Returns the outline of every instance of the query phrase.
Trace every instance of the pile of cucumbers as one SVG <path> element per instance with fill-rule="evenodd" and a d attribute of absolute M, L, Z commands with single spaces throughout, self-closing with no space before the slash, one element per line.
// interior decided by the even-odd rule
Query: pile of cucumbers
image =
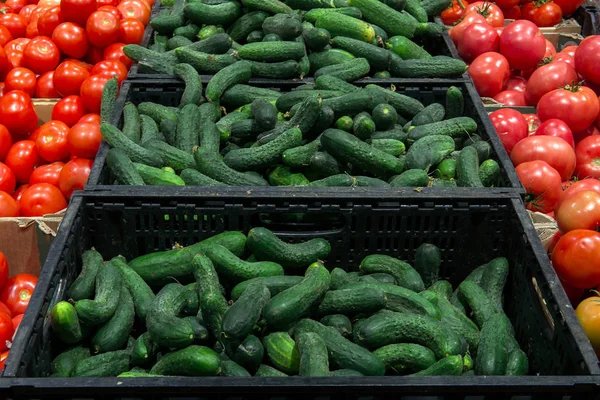
<path fill-rule="evenodd" d="M 348 70 L 348 81 L 368 76 L 379 78 L 399 77 L 408 78 L 443 78 L 460 76 L 468 69 L 464 61 L 443 55 L 431 54 L 421 46 L 429 40 L 441 40 L 443 26 L 427 21 L 448 7 L 450 0 L 392 0 L 384 2 L 377 0 L 292 0 L 284 2 L 277 0 L 177 0 L 173 5 L 152 19 L 150 23 L 155 32 L 154 40 L 149 49 L 136 45 L 124 46 L 125 55 L 140 62 L 140 72 L 156 72 L 172 75 L 174 66 L 179 63 L 189 63 L 201 74 L 212 75 L 227 66 L 242 60 L 249 61 L 254 78 L 287 79 L 319 75 L 335 64 L 339 70 Z"/>
<path fill-rule="evenodd" d="M 100 125 L 103 138 L 113 148 L 108 152 L 107 163 L 117 183 L 125 185 L 224 186 L 273 186 L 474 187 L 492 187 L 502 184 L 500 166 L 492 157 L 492 146 L 476 134 L 478 127 L 474 119 L 464 116 L 464 97 L 459 87 L 449 87 L 443 104 L 433 103 L 426 106 L 416 99 L 377 85 L 355 86 L 341 79 L 349 70 L 331 70 L 317 77 L 314 84 L 306 84 L 286 93 L 245 85 L 252 75 L 252 65 L 244 60 L 221 69 L 204 88 L 198 72 L 188 64 L 177 64 L 173 71 L 186 82 L 179 107 L 168 107 L 154 103 L 128 104 L 124 107 L 122 130 L 107 122 Z M 109 101 L 115 94 L 104 92 Z"/>
<path fill-rule="evenodd" d="M 249 231 L 247 236 L 240 232 L 224 232 L 191 246 L 144 255 L 128 261 L 119 256 L 105 262 L 96 250 L 87 250 L 82 256 L 82 271 L 67 291 L 68 301 L 60 301 L 51 311 L 51 323 L 54 333 L 65 349 L 52 362 L 52 376 L 75 377 L 108 376 L 132 377 L 173 376 L 278 376 L 487 375 L 525 375 L 528 371 L 528 359 L 515 339 L 512 324 L 503 311 L 503 290 L 510 272 L 506 258 L 497 258 L 477 268 L 454 290 L 450 282 L 440 279 L 441 252 L 435 245 L 424 243 L 417 249 L 413 266 L 389 255 L 375 254 L 364 257 L 357 272 L 348 272 L 324 263 L 331 251 L 330 242 L 320 238 L 294 244 L 284 242 L 267 229 L 259 227 Z"/>

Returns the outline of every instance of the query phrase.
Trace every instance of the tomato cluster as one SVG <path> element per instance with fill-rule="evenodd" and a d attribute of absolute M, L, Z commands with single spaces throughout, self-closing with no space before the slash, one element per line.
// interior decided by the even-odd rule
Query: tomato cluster
<path fill-rule="evenodd" d="M 87 113 L 80 96 L 68 96 L 57 103 L 52 110 L 52 120 L 37 127 L 38 119 L 29 96 L 21 90 L 14 90 L 0 98 L 0 128 L 0 217 L 15 217 L 20 216 L 33 217 L 55 213 L 64 209 L 74 190 L 81 190 L 87 181 L 93 161 L 102 139 L 100 131 L 100 118 L 98 114 Z"/>

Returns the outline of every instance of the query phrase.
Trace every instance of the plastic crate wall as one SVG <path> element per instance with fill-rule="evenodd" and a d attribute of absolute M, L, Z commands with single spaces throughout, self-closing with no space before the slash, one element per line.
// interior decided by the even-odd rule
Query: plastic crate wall
<path fill-rule="evenodd" d="M 383 400 L 399 398 L 398 394 L 436 396 L 440 399 L 470 399 L 474 396 L 521 399 L 542 396 L 594 399 L 599 380 L 585 374 L 600 374 L 598 362 L 573 312 L 519 199 L 502 196 L 494 199 L 385 197 L 316 199 L 306 196 L 282 198 L 270 196 L 267 192 L 245 193 L 242 189 L 236 196 L 222 197 L 212 192 L 203 197 L 192 196 L 183 189 L 176 194 L 158 190 L 155 197 L 143 196 L 133 190 L 127 195 L 101 193 L 77 195 L 54 244 L 12 348 L 0 387 L 9 387 L 13 399 L 36 398 L 163 398 L 271 400 L 279 399 L 360 399 Z M 173 377 L 155 379 L 79 378 L 24 378 L 35 376 L 48 376 L 57 345 L 52 335 L 48 315 L 53 305 L 66 297 L 65 291 L 80 271 L 82 252 L 94 246 L 106 259 L 121 254 L 129 259 L 158 250 L 170 249 L 175 243 L 187 245 L 227 230 L 246 231 L 256 226 L 267 226 L 287 241 L 296 242 L 322 236 L 332 243 L 332 252 L 325 265 L 355 270 L 363 257 L 373 253 L 384 253 L 412 262 L 417 246 L 425 242 L 435 243 L 442 251 L 442 277 L 450 280 L 455 287 L 476 267 L 498 256 L 507 256 L 511 269 L 505 293 L 505 309 L 515 328 L 516 338 L 530 359 L 530 377 L 422 377 L 306 378 L 188 378 Z M 283 213 L 311 212 L 317 221 L 311 224 L 284 224 L 276 222 Z"/>

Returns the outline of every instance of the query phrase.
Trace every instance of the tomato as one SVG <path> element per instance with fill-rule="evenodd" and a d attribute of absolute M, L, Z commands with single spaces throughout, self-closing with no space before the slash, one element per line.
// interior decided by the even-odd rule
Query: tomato
<path fill-rule="evenodd" d="M 0 161 L 4 161 L 9 150 L 12 145 L 12 137 L 10 133 L 7 128 L 3 125 L 0 125 Z"/>
<path fill-rule="evenodd" d="M 544 58 L 548 58 L 553 57 L 557 54 L 556 49 L 552 43 L 547 39 L 545 39 L 546 43 L 546 51 L 544 57 Z"/>
<path fill-rule="evenodd" d="M 16 332 L 24 316 L 24 314 L 20 314 L 12 318 L 13 327 L 16 335 Z"/>
<path fill-rule="evenodd" d="M 115 7 L 117 7 L 120 2 L 120 0 L 97 0 L 97 5 L 99 9 L 102 7 L 110 6 Z"/>
<path fill-rule="evenodd" d="M 596 135 L 586 137 L 577 144 L 576 151 L 577 165 L 574 173 L 581 179 L 592 177 L 595 178 L 600 178 L 600 136 Z"/>
<path fill-rule="evenodd" d="M 56 98 L 61 97 L 55 89 L 53 81 L 54 71 L 49 71 L 42 75 L 40 75 L 36 83 L 35 96 L 37 98 Z"/>
<path fill-rule="evenodd" d="M 36 145 L 39 155 L 47 162 L 52 162 L 65 160 L 68 158 L 69 154 L 67 143 L 67 136 L 69 132 L 69 127 L 64 122 L 58 121 L 49 121 L 40 127 L 40 131 L 36 140 Z"/>
<path fill-rule="evenodd" d="M 85 115 L 77 122 L 78 124 L 85 123 L 90 123 L 97 124 L 99 125 L 101 121 L 101 118 L 99 114 L 94 113 L 90 113 Z"/>
<path fill-rule="evenodd" d="M 12 12 L 19 14 L 20 14 L 21 9 L 27 4 L 25 0 L 6 0 L 5 5 L 6 5 L 12 8 Z"/>
<path fill-rule="evenodd" d="M 111 78 L 116 76 L 118 81 L 121 82 L 126 79 L 128 71 L 126 66 L 121 62 L 117 60 L 103 60 L 95 65 L 91 71 L 89 75 L 102 75 Z"/>
<path fill-rule="evenodd" d="M 19 15 L 23 17 L 29 23 L 31 19 L 31 17 L 34 11 L 37 7 L 37 5 L 33 4 L 27 4 L 19 11 Z"/>
<path fill-rule="evenodd" d="M 0 313 L 0 350 L 4 351 L 10 348 L 14 333 L 14 329 L 12 321 L 12 317 L 4 313 Z M 4 362 L 5 358 L 1 361 Z"/>
<path fill-rule="evenodd" d="M 529 105 L 536 106 L 543 95 L 551 91 L 577 80 L 577 73 L 573 67 L 563 62 L 555 62 L 541 66 L 535 70 L 527 82 L 525 97 Z"/>
<path fill-rule="evenodd" d="M 109 12 L 103 11 L 95 11 L 88 19 L 86 26 L 86 30 L 89 42 L 92 45 L 99 48 L 103 48 L 117 41 L 119 34 L 120 23 L 117 17 Z"/>
<path fill-rule="evenodd" d="M 20 38 L 25 37 L 26 33 L 27 21 L 21 16 L 17 14 L 9 13 L 0 14 L 0 25 L 5 26 L 8 30 L 13 38 Z"/>
<path fill-rule="evenodd" d="M 530 161 L 517 166 L 516 171 L 519 178 L 526 191 L 525 202 L 526 208 L 530 210 L 545 213 L 552 211 L 557 203 L 561 193 L 561 179 L 558 172 L 544 161 Z"/>
<path fill-rule="evenodd" d="M 533 22 L 533 18 L 538 8 L 535 4 L 534 2 L 525 2 L 523 5 L 522 3 L 520 7 L 521 17 L 522 19 L 527 20 Z"/>
<path fill-rule="evenodd" d="M 577 49 L 578 49 L 578 45 L 571 45 L 563 48 L 558 54 L 566 54 L 572 57 L 574 57 Z"/>
<path fill-rule="evenodd" d="M 116 6 L 108 5 L 106 6 L 98 7 L 98 11 L 105 11 L 110 13 L 114 15 L 120 20 L 124 18 L 123 17 L 121 13 L 117 7 Z"/>
<path fill-rule="evenodd" d="M 523 116 L 526 122 L 528 127 L 528 131 L 530 135 L 534 133 L 542 123 L 540 121 L 536 114 L 523 114 Z"/>
<path fill-rule="evenodd" d="M 453 0 L 449 7 L 443 11 L 440 16 L 442 22 L 446 25 L 453 25 L 460 20 L 464 14 L 465 6 L 462 0 Z"/>
<path fill-rule="evenodd" d="M 76 24 L 69 22 L 65 22 L 56 27 L 52 35 L 52 39 L 63 54 L 70 57 L 81 58 L 87 54 L 88 48 L 88 42 L 85 30 Z"/>
<path fill-rule="evenodd" d="M 60 3 L 61 9 L 63 10 L 64 20 L 67 21 L 76 23 L 81 26 L 85 26 L 88 18 L 92 13 L 96 11 L 97 7 L 96 0 L 61 0 Z"/>
<path fill-rule="evenodd" d="M 87 111 L 82 98 L 76 95 L 70 95 L 60 100 L 54 107 L 52 113 L 52 119 L 64 122 L 69 127 L 75 125 L 79 119 L 87 113 Z"/>
<path fill-rule="evenodd" d="M 6 75 L 5 82 L 5 86 L 6 90 L 10 91 L 15 90 L 22 90 L 30 96 L 34 96 L 35 92 L 36 84 L 36 76 L 33 71 L 26 68 L 14 68 Z"/>
<path fill-rule="evenodd" d="M 119 34 L 118 38 L 119 42 L 127 44 L 141 44 L 143 40 L 145 28 L 144 24 L 136 18 L 127 18 L 120 21 L 120 27 Z"/>
<path fill-rule="evenodd" d="M 575 153 L 572 147 L 563 139 L 553 136 L 542 136 L 534 135 L 526 138 L 516 144 L 511 153 L 511 159 L 516 166 L 524 162 L 539 160 L 544 161 L 557 170 L 563 180 L 568 180 L 572 175 L 576 165 Z"/>
<path fill-rule="evenodd" d="M 600 193 L 600 180 L 592 178 L 588 178 L 577 181 L 573 183 L 565 189 L 563 191 L 559 200 L 558 207 L 565 200 L 571 197 L 580 192 L 587 191 L 594 191 Z"/>
<path fill-rule="evenodd" d="M 37 22 L 31 22 L 27 25 L 26 32 L 26 37 L 31 39 L 40 35 L 39 32 Z"/>
<path fill-rule="evenodd" d="M 0 291 L 4 287 L 8 279 L 9 275 L 9 268 L 8 263 L 4 254 L 0 251 Z M 0 311 L 12 316 L 12 314 L 6 305 L 0 302 Z"/>
<path fill-rule="evenodd" d="M 487 23 L 493 27 L 504 27 L 504 16 L 501 9 L 495 4 L 490 2 L 484 1 L 478 1 L 468 5 L 465 10 L 465 13 L 470 13 L 468 12 L 474 11 L 480 14 L 485 17 Z"/>
<path fill-rule="evenodd" d="M 570 285 L 579 288 L 586 288 L 598 286 L 600 283 L 600 233 L 588 230 L 578 229 L 566 233 L 558 242 L 552 254 L 552 262 L 555 269 L 560 278 Z"/>
<path fill-rule="evenodd" d="M 580 301 L 584 294 L 585 290 L 580 288 L 575 288 L 561 281 L 563 288 L 573 307 L 577 307 L 580 303 Z M 553 249 L 560 238 L 560 232 L 555 233 L 558 237 L 553 247 Z"/>
<path fill-rule="evenodd" d="M 88 110 L 92 112 L 99 113 L 101 104 L 102 92 L 106 83 L 110 78 L 104 75 L 92 75 L 82 83 L 80 92 L 85 106 Z"/>
<path fill-rule="evenodd" d="M 70 199 L 75 190 L 83 190 L 88 178 L 94 161 L 83 158 L 75 158 L 66 164 L 61 172 L 59 186 L 61 191 L 67 199 Z"/>
<path fill-rule="evenodd" d="M 0 46 L 4 48 L 9 42 L 13 40 L 13 38 L 11 32 L 5 26 L 1 25 L 0 26 Z"/>
<path fill-rule="evenodd" d="M 7 217 L 19 217 L 19 205 L 15 199 L 9 194 L 0 190 L 0 218 Z"/>
<path fill-rule="evenodd" d="M 64 162 L 56 162 L 41 166 L 35 169 L 30 178 L 29 182 L 31 185 L 39 183 L 47 183 L 57 187 L 59 186 L 59 178 L 61 170 L 64 166 Z"/>
<path fill-rule="evenodd" d="M 2 47 L 0 47 L 0 80 L 4 80 L 6 74 L 12 67 L 6 53 Z"/>
<path fill-rule="evenodd" d="M 563 88 L 553 90 L 542 96 L 537 105 L 537 112 L 542 122 L 548 119 L 555 118 L 563 120 L 570 128 L 574 132 L 582 131 L 591 125 L 596 119 L 600 108 L 600 104 L 598 98 L 592 90 L 586 87 L 575 85 L 568 85 Z"/>
<path fill-rule="evenodd" d="M 595 84 L 600 84 L 600 70 L 597 65 L 600 65 L 600 36 L 589 36 L 582 41 L 577 49 L 576 49 L 574 57 L 576 70 L 585 80 Z"/>
<path fill-rule="evenodd" d="M 464 34 L 464 30 L 470 25 L 477 22 L 480 23 L 488 23 L 482 15 L 475 12 L 471 12 L 469 13 L 465 13 L 461 21 L 455 26 L 449 30 L 449 34 L 453 41 L 456 46 L 462 39 Z"/>
<path fill-rule="evenodd" d="M 80 122 L 73 126 L 69 132 L 67 139 L 69 152 L 74 156 L 93 159 L 95 156 L 102 140 L 102 136 L 100 132 L 100 127 L 99 123 L 82 123 Z"/>
<path fill-rule="evenodd" d="M 71 61 L 63 61 L 55 70 L 53 82 L 57 92 L 62 96 L 78 95 L 80 92 L 81 84 L 91 75 L 85 67 L 78 63 Z"/>
<path fill-rule="evenodd" d="M 9 350 L 6 351 L 0 354 L 0 370 L 1 372 L 4 368 L 6 360 L 9 354 Z"/>
<path fill-rule="evenodd" d="M 55 28 L 64 22 L 63 14 L 63 10 L 59 7 L 54 7 L 47 10 L 40 15 L 37 21 L 37 28 L 39 33 L 43 36 L 52 37 Z"/>
<path fill-rule="evenodd" d="M 24 216 L 33 217 L 54 214 L 66 208 L 67 206 L 67 202 L 60 190 L 55 186 L 45 183 L 37 183 L 39 184 L 32 185 L 23 193 L 20 201 L 21 213 Z M 0 300 L 2 299 L 0 294 Z"/>
<path fill-rule="evenodd" d="M 38 280 L 36 276 L 29 274 L 18 274 L 8 279 L 8 280 L 0 293 L 0 300 L 9 308 L 13 315 L 24 314 Z"/>
<path fill-rule="evenodd" d="M 39 156 L 34 142 L 29 140 L 23 140 L 13 144 L 8 153 L 6 158 L 5 163 L 13 172 L 18 182 L 23 183 L 29 183 L 29 178 L 35 167 L 39 161 Z"/>
<path fill-rule="evenodd" d="M 522 115 L 518 111 L 508 108 L 504 108 L 493 112 L 489 115 L 490 119 L 496 130 L 509 156 L 517 143 L 528 136 L 528 130 L 527 123 Z"/>
<path fill-rule="evenodd" d="M 15 68 L 24 66 L 23 65 L 23 52 L 19 50 L 9 50 L 5 52 L 9 63 L 9 69 Z"/>
<path fill-rule="evenodd" d="M 501 7 L 503 14 L 505 18 L 505 21 L 509 19 L 515 19 L 513 20 L 521 19 L 521 10 L 519 6 L 517 5 L 507 8 Z"/>
<path fill-rule="evenodd" d="M 22 184 L 24 185 L 20 185 L 15 191 L 12 196 L 17 202 L 18 204 L 20 201 L 20 199 L 23 193 L 30 185 L 31 184 Z"/>
<path fill-rule="evenodd" d="M 29 134 L 37 127 L 38 119 L 33 106 L 30 96 L 24 92 L 19 90 L 15 90 L 4 94 L 0 99 L 0 123 L 6 127 L 13 136 L 23 136 Z"/>
<path fill-rule="evenodd" d="M 533 21 L 537 26 L 542 27 L 551 27 L 561 22 L 562 20 L 562 11 L 559 5 L 551 1 L 540 6 L 535 12 L 533 16 Z"/>
<path fill-rule="evenodd" d="M 505 27 L 500 38 L 500 53 L 505 56 L 512 68 L 522 70 L 536 67 L 538 63 L 542 60 L 546 50 L 546 42 L 538 27 L 530 21 L 520 20 L 511 23 Z"/>
<path fill-rule="evenodd" d="M 151 12 L 151 8 L 141 0 L 123 0 L 117 7 L 123 16 L 123 18 L 135 18 L 141 21 L 144 26 L 148 24 L 150 17 Z"/>
<path fill-rule="evenodd" d="M 499 48 L 499 35 L 493 27 L 486 23 L 474 23 L 465 28 L 462 40 L 459 41 L 457 46 L 460 56 L 468 63 L 472 62 L 478 55 L 488 52 L 497 52 Z"/>
<path fill-rule="evenodd" d="M 526 89 L 526 87 L 527 81 L 523 78 L 519 76 L 511 76 L 508 81 L 506 88 L 506 90 L 514 90 L 519 91 L 524 93 Z"/>
<path fill-rule="evenodd" d="M 589 127 L 582 131 L 577 132 L 573 132 L 573 136 L 574 138 L 575 144 L 577 144 L 585 138 L 590 136 L 599 135 L 600 135 L 600 131 L 594 126 L 596 125 L 590 125 Z"/>
<path fill-rule="evenodd" d="M 14 174 L 12 170 L 7 166 L 4 163 L 0 162 L 0 191 L 7 192 L 5 193 L 11 194 L 14 192 L 16 185 L 16 179 Z"/>
<path fill-rule="evenodd" d="M 596 295 L 585 299 L 578 305 L 575 311 L 577 317 L 594 350 L 597 354 L 600 353 L 600 298 Z"/>
<path fill-rule="evenodd" d="M 508 106 L 526 106 L 525 98 L 525 94 L 523 92 L 514 90 L 506 90 L 494 95 L 493 99 L 499 103 Z"/>
<path fill-rule="evenodd" d="M 60 52 L 57 46 L 53 43 L 51 39 L 42 35 L 31 40 L 25 47 L 23 53 L 23 61 L 24 65 L 36 73 L 40 74 L 55 69 L 60 61 Z"/>
<path fill-rule="evenodd" d="M 564 16 L 568 16 L 574 13 L 578 7 L 582 4 L 584 0 L 554 0 L 554 4 L 555 3 L 560 6 L 561 9 Z"/>
<path fill-rule="evenodd" d="M 483 97 L 492 97 L 503 90 L 507 85 L 510 74 L 510 67 L 508 61 L 500 54 L 493 52 L 488 52 L 480 55 L 470 64 L 468 71 L 472 78 L 478 93 Z"/>
<path fill-rule="evenodd" d="M 566 141 L 570 146 L 574 148 L 575 146 L 572 132 L 568 126 L 562 120 L 556 119 L 549 119 L 544 122 L 539 126 L 534 135 L 543 136 L 551 136 L 558 137 Z"/>
<path fill-rule="evenodd" d="M 7 43 L 4 47 L 4 50 L 8 52 L 10 50 L 16 50 L 23 51 L 25 47 L 30 41 L 31 39 L 20 37 L 22 38 L 16 38 Z"/>
<path fill-rule="evenodd" d="M 1 3 L 3 4 L 0 4 L 0 13 L 4 14 L 11 13 L 12 13 L 12 11 L 11 7 L 5 4 L 5 3 Z"/>
<path fill-rule="evenodd" d="M 125 44 L 121 43 L 114 43 L 107 47 L 104 51 L 104 58 L 108 60 L 113 59 L 121 61 L 126 67 L 128 69 L 130 68 L 133 62 L 130 58 L 125 55 L 123 51 Z"/>
<path fill-rule="evenodd" d="M 556 208 L 556 218 L 560 231 L 564 233 L 577 229 L 584 229 L 597 230 L 600 225 L 600 193 L 593 191 L 582 191 L 572 195 L 564 200 L 560 202 L 560 206 Z"/>

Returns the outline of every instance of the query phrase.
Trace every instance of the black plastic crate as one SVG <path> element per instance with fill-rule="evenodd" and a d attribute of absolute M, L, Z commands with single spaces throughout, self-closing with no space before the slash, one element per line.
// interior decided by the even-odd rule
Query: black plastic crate
<path fill-rule="evenodd" d="M 87 399 L 132 398 L 246 399 L 250 400 L 355 399 L 387 400 L 417 396 L 423 399 L 510 399 L 551 398 L 592 399 L 598 392 L 599 374 L 598 361 L 576 318 L 568 300 L 519 199 L 507 196 L 492 198 L 452 198 L 381 195 L 358 198 L 339 195 L 326 200 L 290 193 L 284 198 L 265 191 L 247 192 L 243 190 L 232 191 L 227 197 L 213 191 L 201 196 L 192 195 L 183 188 L 174 193 L 157 187 L 155 196 L 147 196 L 134 189 L 119 195 L 107 193 L 83 193 L 75 196 L 40 275 L 39 281 L 8 357 L 0 387 L 11 388 L 9 398 L 83 398 Z M 530 377 L 421 377 L 299 378 L 179 378 L 137 379 L 101 378 L 47 378 L 55 347 L 48 314 L 55 303 L 66 298 L 65 290 L 80 272 L 81 253 L 94 246 L 106 259 L 121 254 L 128 258 L 170 248 L 176 243 L 187 245 L 227 230 L 246 232 L 254 226 L 266 226 L 291 243 L 319 236 L 332 242 L 332 252 L 325 265 L 353 270 L 366 254 L 384 253 L 412 261 L 416 248 L 423 242 L 435 243 L 442 251 L 442 276 L 456 285 L 477 266 L 497 256 L 507 256 L 511 269 L 505 293 L 506 311 L 515 328 L 517 340 L 530 359 Z M 283 214 L 309 212 L 315 217 L 313 224 L 281 225 L 275 223 Z"/>
<path fill-rule="evenodd" d="M 437 82 L 433 83 L 427 80 L 414 80 L 409 83 L 396 83 L 392 85 L 397 91 L 420 100 L 425 104 L 436 102 L 444 103 L 447 89 L 451 86 L 456 86 L 462 90 L 465 98 L 465 113 L 476 121 L 478 125 L 478 134 L 492 145 L 493 157 L 500 165 L 502 172 L 502 184 L 495 188 L 423 188 L 423 192 L 451 195 L 464 195 L 470 193 L 483 196 L 499 193 L 510 193 L 522 195 L 524 191 L 516 174 L 514 167 L 493 127 L 479 96 L 471 83 L 459 81 L 452 81 L 444 84 Z M 112 122 L 120 127 L 122 123 L 122 109 L 127 102 L 138 104 L 145 101 L 150 101 L 169 106 L 178 106 L 184 87 L 180 80 L 159 80 L 125 81 L 121 89 L 121 93 L 117 101 Z M 103 142 L 100 147 L 86 186 L 86 190 L 120 190 L 125 187 L 112 185 L 113 179 L 106 163 L 106 155 L 109 148 L 107 144 Z M 401 188 L 346 188 L 342 187 L 328 188 L 316 191 L 314 187 L 308 188 L 297 187 L 298 193 L 309 191 L 323 194 L 332 192 L 357 193 L 361 194 L 367 191 L 394 191 Z M 391 87 L 389 82 L 382 80 L 370 79 L 363 81 L 362 85 L 374 83 L 384 87 Z M 153 194 L 155 186 L 138 187 L 142 193 Z M 278 90 L 289 90 L 288 86 L 281 87 L 269 85 L 263 85 Z M 284 193 L 277 186 L 269 189 L 276 193 Z M 200 193 L 204 191 L 205 187 L 199 187 Z M 412 187 L 408 189 L 416 195 Z"/>

